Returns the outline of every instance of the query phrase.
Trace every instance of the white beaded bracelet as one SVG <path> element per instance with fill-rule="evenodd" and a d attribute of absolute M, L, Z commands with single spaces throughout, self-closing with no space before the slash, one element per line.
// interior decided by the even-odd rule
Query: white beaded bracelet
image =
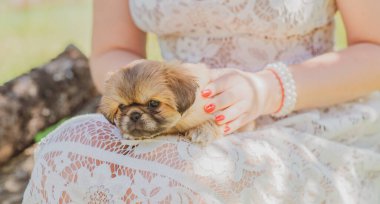
<path fill-rule="evenodd" d="M 279 62 L 277 63 L 268 64 L 265 68 L 266 70 L 271 71 L 279 82 L 281 89 L 281 102 L 280 106 L 272 115 L 272 116 L 277 117 L 282 117 L 287 115 L 293 111 L 295 107 L 297 99 L 297 94 L 296 89 L 295 82 L 291 73 L 287 65 L 283 63 Z"/>

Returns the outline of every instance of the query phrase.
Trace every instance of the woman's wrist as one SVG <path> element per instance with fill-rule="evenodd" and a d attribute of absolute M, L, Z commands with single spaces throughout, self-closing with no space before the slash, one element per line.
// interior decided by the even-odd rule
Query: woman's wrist
<path fill-rule="evenodd" d="M 261 115 L 266 115 L 275 113 L 280 107 L 281 105 L 282 96 L 282 92 L 281 87 L 275 75 L 269 71 L 267 70 L 262 70 L 262 71 L 255 73 L 251 73 L 250 76 L 251 80 L 252 79 L 255 89 L 257 99 L 256 99 L 258 104 L 259 103 L 262 110 L 259 111 L 261 111 Z"/>
<path fill-rule="evenodd" d="M 285 64 L 281 62 L 276 62 L 278 63 L 272 63 L 267 65 L 264 69 L 270 71 L 275 77 L 276 78 L 281 89 L 281 100 L 279 108 L 272 114 L 272 116 L 277 117 L 282 117 L 287 115 L 291 113 L 295 108 L 297 100 L 297 94 L 295 82 L 292 74 L 288 66 Z"/>

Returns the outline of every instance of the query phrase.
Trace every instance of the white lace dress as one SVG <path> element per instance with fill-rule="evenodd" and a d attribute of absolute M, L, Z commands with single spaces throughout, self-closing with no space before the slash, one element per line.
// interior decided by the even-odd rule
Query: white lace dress
<path fill-rule="evenodd" d="M 380 93 L 375 93 L 359 100 L 323 109 L 315 109 L 295 113 L 285 119 L 275 121 L 268 117 L 258 118 L 258 131 L 230 135 L 203 149 L 175 136 L 137 142 L 122 139 L 120 132 L 99 114 L 87 115 L 71 119 L 62 125 L 42 141 L 35 155 L 36 163 L 30 182 L 24 194 L 24 203 L 225 203 L 380 203 Z M 188 62 L 204 62 L 213 67 L 232 67 L 248 71 L 259 71 L 266 63 L 278 61 L 296 63 L 333 49 L 333 16 L 336 9 L 334 1 L 329 0 L 130 0 L 131 11 L 136 24 L 143 30 L 157 33 L 164 59 L 178 59 Z"/>

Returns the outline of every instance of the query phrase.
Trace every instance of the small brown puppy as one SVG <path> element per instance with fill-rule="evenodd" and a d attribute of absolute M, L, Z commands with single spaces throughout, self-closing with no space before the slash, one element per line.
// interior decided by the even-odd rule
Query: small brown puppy
<path fill-rule="evenodd" d="M 130 64 L 126 67 L 112 74 L 106 82 L 105 92 L 101 100 L 99 110 L 108 120 L 119 128 L 125 138 L 137 140 L 151 138 L 158 136 L 172 134 L 180 134 L 190 139 L 191 141 L 205 145 L 217 138 L 222 136 L 222 132 L 215 123 L 212 115 L 204 113 L 202 100 L 196 97 L 200 95 L 200 91 L 208 82 L 208 67 L 200 65 L 192 68 L 190 64 L 168 63 L 145 60 L 139 60 Z"/>

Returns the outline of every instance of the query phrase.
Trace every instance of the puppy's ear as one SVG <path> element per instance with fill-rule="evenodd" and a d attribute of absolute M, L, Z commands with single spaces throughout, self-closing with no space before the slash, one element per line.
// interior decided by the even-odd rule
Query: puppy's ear
<path fill-rule="evenodd" d="M 109 98 L 110 97 L 103 96 L 101 99 L 98 109 L 99 112 L 102 113 L 111 124 L 115 125 L 115 117 L 118 110 L 118 106 L 119 106 L 116 102 Z"/>
<path fill-rule="evenodd" d="M 177 111 L 182 114 L 183 113 L 194 103 L 196 96 L 196 91 L 198 87 L 198 84 L 195 77 L 190 74 L 186 69 L 182 68 L 173 67 L 169 67 L 166 71 L 167 79 L 169 88 L 171 89 L 175 96 L 175 98 L 177 106 Z M 174 65 L 175 66 L 180 66 L 179 63 L 178 65 Z M 169 66 L 173 66 L 173 65 L 169 65 Z"/>

